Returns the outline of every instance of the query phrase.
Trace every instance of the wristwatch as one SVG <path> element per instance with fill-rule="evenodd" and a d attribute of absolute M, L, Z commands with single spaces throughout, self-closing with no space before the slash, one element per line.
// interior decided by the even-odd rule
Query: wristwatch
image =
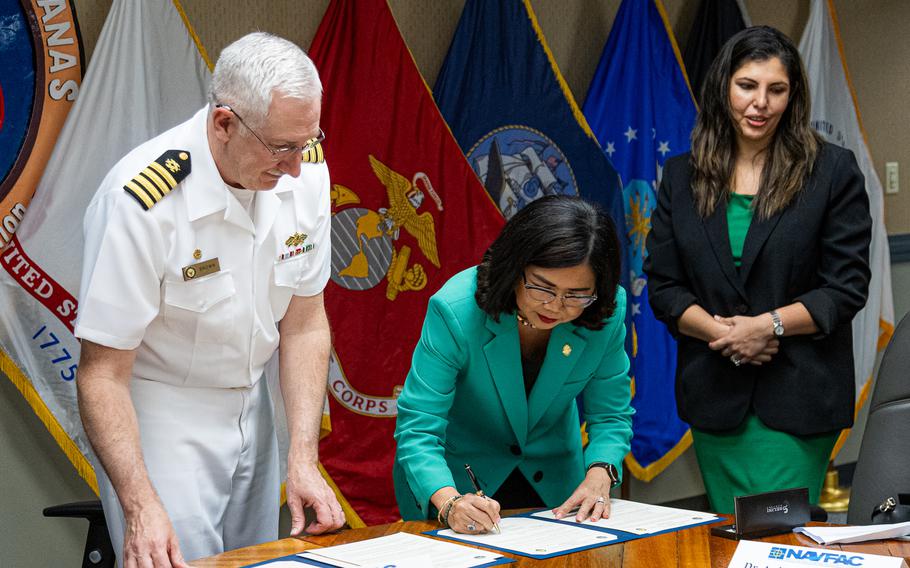
<path fill-rule="evenodd" d="M 607 474 L 611 481 L 611 488 L 619 484 L 620 480 L 619 475 L 617 469 L 613 464 L 605 462 L 595 462 L 590 464 L 587 469 L 589 470 L 596 467 L 604 468 L 606 470 Z"/>
<path fill-rule="evenodd" d="M 772 324 L 773 332 L 776 337 L 780 337 L 784 335 L 784 327 L 781 318 L 779 314 L 776 310 L 772 310 L 769 312 L 772 319 Z"/>

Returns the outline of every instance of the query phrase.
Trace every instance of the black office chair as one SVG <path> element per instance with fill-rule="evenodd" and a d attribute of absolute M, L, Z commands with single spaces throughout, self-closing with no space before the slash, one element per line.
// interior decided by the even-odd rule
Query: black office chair
<path fill-rule="evenodd" d="M 82 568 L 115 568 L 115 556 L 100 500 L 91 501 L 77 502 L 44 508 L 43 513 L 45 517 L 63 517 L 84 518 L 90 522 L 83 556 Z"/>
<path fill-rule="evenodd" d="M 870 523 L 873 509 L 888 497 L 897 498 L 899 493 L 910 493 L 910 398 L 910 313 L 899 323 L 883 355 L 869 408 L 869 415 L 862 441 L 853 481 L 847 520 L 848 524 L 865 525 Z"/>

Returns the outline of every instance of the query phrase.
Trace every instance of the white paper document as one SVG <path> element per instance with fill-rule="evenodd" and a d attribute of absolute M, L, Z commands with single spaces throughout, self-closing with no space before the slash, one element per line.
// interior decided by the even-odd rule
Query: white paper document
<path fill-rule="evenodd" d="M 865 568 L 907 568 L 902 558 L 860 553 L 833 549 L 821 549 L 753 541 L 740 541 L 727 568 L 805 568 L 809 566 L 825 567 L 858 566 Z"/>
<path fill-rule="evenodd" d="M 855 543 L 876 540 L 898 538 L 910 535 L 910 522 L 861 526 L 817 527 L 798 527 L 793 529 L 794 532 L 805 534 L 820 544 Z"/>
<path fill-rule="evenodd" d="M 679 528 L 691 525 L 719 519 L 716 515 L 697 511 L 686 510 L 616 499 L 610 499 L 611 508 L 610 517 L 593 522 L 589 520 L 583 521 L 583 525 L 627 532 L 638 535 L 646 535 Z M 532 514 L 531 516 L 548 519 L 556 519 L 551 510 L 547 510 Z M 574 514 L 561 519 L 561 522 L 575 523 Z"/>
<path fill-rule="evenodd" d="M 563 553 L 571 550 L 603 544 L 616 540 L 616 536 L 607 533 L 586 529 L 571 525 L 545 522 L 528 517 L 507 517 L 500 520 L 500 535 L 491 533 L 472 535 L 456 533 L 449 529 L 439 531 L 437 535 L 474 543 L 479 545 L 504 549 L 531 556 L 543 556 Z"/>
<path fill-rule="evenodd" d="M 341 568 L 370 568 L 390 566 L 405 568 L 420 566 L 430 568 L 469 568 L 487 564 L 501 558 L 501 554 L 432 539 L 427 537 L 405 533 L 397 533 L 390 535 L 347 544 L 309 550 L 298 554 L 299 557 L 320 562 Z"/>

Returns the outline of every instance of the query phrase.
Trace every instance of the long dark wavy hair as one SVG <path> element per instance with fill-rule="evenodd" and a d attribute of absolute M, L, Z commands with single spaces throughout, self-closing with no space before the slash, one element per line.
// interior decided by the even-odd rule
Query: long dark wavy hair
<path fill-rule="evenodd" d="M 756 26 L 737 33 L 726 43 L 711 65 L 702 87 L 701 106 L 692 135 L 691 157 L 694 170 L 692 188 L 697 209 L 704 218 L 712 214 L 719 203 L 726 201 L 732 188 L 736 154 L 736 133 L 729 93 L 732 76 L 741 67 L 750 62 L 778 58 L 786 69 L 790 86 L 788 105 L 769 144 L 754 206 L 759 218 L 766 219 L 786 207 L 801 190 L 811 172 L 822 140 L 810 126 L 810 97 L 806 73 L 797 48 L 787 36 L 772 27 Z"/>
<path fill-rule="evenodd" d="M 595 330 L 604 327 L 604 320 L 612 315 L 615 309 L 615 297 L 620 278 L 621 262 L 619 243 L 615 226 L 610 217 L 594 205 L 576 197 L 564 196 L 549 196 L 538 199 L 516 213 L 507 223 L 485 254 L 477 270 L 477 291 L 475 297 L 479 306 L 497 322 L 502 313 L 514 313 L 517 309 L 515 290 L 527 266 L 534 265 L 543 268 L 560 268 L 576 266 L 588 262 L 595 276 L 597 300 L 585 309 L 573 324 Z"/>

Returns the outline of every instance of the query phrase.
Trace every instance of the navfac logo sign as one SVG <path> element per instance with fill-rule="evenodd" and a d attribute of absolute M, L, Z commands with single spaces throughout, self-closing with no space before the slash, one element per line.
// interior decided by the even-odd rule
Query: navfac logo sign
<path fill-rule="evenodd" d="M 773 547 L 769 554 L 769 559 L 797 561 L 806 564 L 820 566 L 863 566 L 863 556 L 849 555 L 837 552 L 831 552 L 823 550 L 805 550 L 791 549 L 780 547 Z"/>

